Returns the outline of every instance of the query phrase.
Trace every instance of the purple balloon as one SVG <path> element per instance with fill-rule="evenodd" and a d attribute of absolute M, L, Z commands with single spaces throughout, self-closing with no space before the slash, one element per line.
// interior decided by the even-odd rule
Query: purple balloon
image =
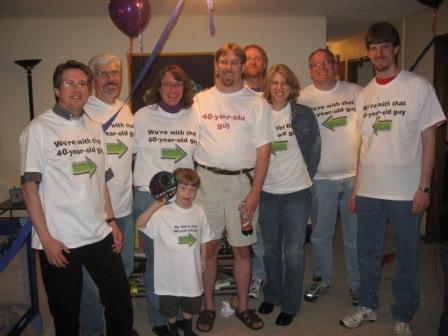
<path fill-rule="evenodd" d="M 138 36 L 145 28 L 149 22 L 150 14 L 150 6 L 148 0 L 109 0 L 109 3 L 108 7 L 110 16 L 114 24 L 125 34 L 132 38 Z"/>

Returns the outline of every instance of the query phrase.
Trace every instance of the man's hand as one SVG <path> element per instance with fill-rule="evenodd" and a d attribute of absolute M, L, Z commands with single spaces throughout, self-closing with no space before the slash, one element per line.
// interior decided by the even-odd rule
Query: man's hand
<path fill-rule="evenodd" d="M 348 200 L 348 210 L 353 213 L 356 213 L 356 192 L 354 191 L 353 190 Z"/>
<path fill-rule="evenodd" d="M 257 208 L 259 203 L 260 196 L 261 195 L 250 192 L 246 197 L 244 200 L 245 205 L 247 210 L 248 215 L 249 215 L 248 219 L 252 224 L 254 214 Z"/>
<path fill-rule="evenodd" d="M 112 246 L 113 252 L 119 254 L 122 248 L 123 239 L 123 236 L 116 222 L 114 221 L 109 224 L 110 228 L 111 226 L 114 243 Z"/>
<path fill-rule="evenodd" d="M 427 209 L 430 204 L 430 197 L 429 193 L 426 193 L 420 190 L 417 190 L 413 198 L 413 203 L 411 211 L 411 213 L 415 215 L 416 214 L 422 213 Z"/>
<path fill-rule="evenodd" d="M 64 256 L 63 252 L 70 253 L 69 248 L 60 241 L 51 237 L 44 242 L 42 242 L 43 248 L 47 258 L 48 262 L 52 265 L 59 268 L 65 268 L 69 261 Z"/>

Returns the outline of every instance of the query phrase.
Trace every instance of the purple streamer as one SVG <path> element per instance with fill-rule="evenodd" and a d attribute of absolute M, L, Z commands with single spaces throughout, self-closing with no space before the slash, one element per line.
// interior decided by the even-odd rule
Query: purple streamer
<path fill-rule="evenodd" d="M 161 50 L 167 39 L 169 34 L 175 23 L 184 4 L 184 0 L 179 0 L 176 6 L 162 32 L 150 56 L 146 62 L 138 77 L 132 85 L 131 93 L 129 95 L 126 99 L 123 105 L 127 103 L 132 95 L 133 95 L 140 84 L 143 80 L 148 70 L 149 70 L 155 59 L 160 53 Z"/>
<path fill-rule="evenodd" d="M 216 31 L 215 29 L 214 18 L 214 5 L 213 0 L 207 0 L 208 11 L 209 27 L 209 33 L 210 37 L 214 36 Z"/>

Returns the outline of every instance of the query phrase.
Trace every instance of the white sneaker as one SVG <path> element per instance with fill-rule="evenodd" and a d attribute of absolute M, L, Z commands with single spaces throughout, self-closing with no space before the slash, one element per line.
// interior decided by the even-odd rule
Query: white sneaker
<path fill-rule="evenodd" d="M 395 321 L 394 324 L 392 335 L 397 336 L 412 336 L 413 334 L 409 323 L 400 321 Z"/>
<path fill-rule="evenodd" d="M 253 278 L 252 278 L 249 290 L 249 297 L 256 299 L 260 296 L 260 294 L 264 281 L 263 279 Z"/>
<path fill-rule="evenodd" d="M 367 321 L 372 322 L 377 320 L 377 312 L 376 312 L 369 308 L 360 306 L 355 306 L 340 320 L 340 324 L 347 328 L 356 328 L 360 326 L 363 322 Z"/>

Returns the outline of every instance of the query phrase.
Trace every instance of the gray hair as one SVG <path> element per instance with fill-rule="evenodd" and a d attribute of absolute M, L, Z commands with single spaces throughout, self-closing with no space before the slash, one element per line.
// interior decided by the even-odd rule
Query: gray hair
<path fill-rule="evenodd" d="M 102 53 L 96 55 L 89 60 L 88 65 L 92 72 L 93 73 L 95 73 L 98 66 L 103 66 L 109 63 L 114 63 L 119 65 L 120 69 L 120 71 L 122 70 L 122 66 L 121 61 L 119 57 L 113 54 L 107 53 Z"/>

